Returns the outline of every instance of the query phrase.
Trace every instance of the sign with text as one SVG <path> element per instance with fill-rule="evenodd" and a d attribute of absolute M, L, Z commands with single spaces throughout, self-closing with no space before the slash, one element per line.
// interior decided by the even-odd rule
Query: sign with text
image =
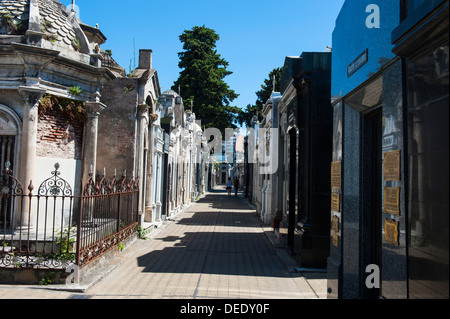
<path fill-rule="evenodd" d="M 339 161 L 337 162 L 333 162 L 331 165 L 331 185 L 332 189 L 341 189 L 341 173 L 342 171 L 341 166 L 341 162 Z"/>
<path fill-rule="evenodd" d="M 366 49 L 363 53 L 354 60 L 347 68 L 347 76 L 349 77 L 353 74 L 364 65 L 368 62 L 368 49 Z"/>
<path fill-rule="evenodd" d="M 332 193 L 331 210 L 335 211 L 336 212 L 340 212 L 340 195 L 337 193 Z"/>
<path fill-rule="evenodd" d="M 400 181 L 400 166 L 401 168 L 400 161 L 401 161 L 400 156 L 400 150 L 395 150 L 397 151 L 393 151 L 385 153 L 384 152 L 383 159 L 383 171 L 384 181 Z"/>
<path fill-rule="evenodd" d="M 397 214 L 395 215 L 400 215 L 400 187 L 385 187 L 384 190 L 384 210 L 386 213 Z"/>
<path fill-rule="evenodd" d="M 393 245 L 399 246 L 399 222 L 398 222 L 394 220 L 386 219 L 385 222 L 385 241 Z"/>
<path fill-rule="evenodd" d="M 337 216 L 333 216 L 332 219 L 332 231 L 338 233 L 339 231 L 339 217 Z"/>

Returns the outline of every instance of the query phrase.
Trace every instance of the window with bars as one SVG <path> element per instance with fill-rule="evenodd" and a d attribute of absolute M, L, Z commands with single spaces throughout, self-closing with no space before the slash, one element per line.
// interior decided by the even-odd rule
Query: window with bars
<path fill-rule="evenodd" d="M 0 172 L 4 171 L 6 161 L 11 163 L 11 169 L 13 169 L 14 155 L 15 140 L 15 136 L 0 136 Z"/>

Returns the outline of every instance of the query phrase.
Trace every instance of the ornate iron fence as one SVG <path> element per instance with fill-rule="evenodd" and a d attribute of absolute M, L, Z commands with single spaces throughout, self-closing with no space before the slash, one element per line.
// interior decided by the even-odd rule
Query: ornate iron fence
<path fill-rule="evenodd" d="M 91 176 L 81 195 L 75 196 L 72 188 L 67 181 L 60 177 L 59 164 L 56 164 L 51 176 L 40 185 L 35 195 L 32 183 L 25 190 L 21 182 L 12 175 L 10 164 L 6 163 L 0 181 L 0 215 L 3 219 L 0 223 L 0 268 L 66 269 L 75 264 L 80 268 L 86 265 L 119 244 L 135 232 L 138 224 L 138 200 L 139 196 L 138 181 L 133 178 L 127 181 L 125 174 L 119 181 L 114 177 L 108 184 L 103 176 L 97 184 Z"/>
<path fill-rule="evenodd" d="M 78 265 L 82 267 L 118 245 L 135 232 L 138 224 L 138 207 L 139 191 L 138 186 L 139 182 L 132 177 L 128 182 L 126 179 L 126 173 L 124 173 L 121 180 L 117 180 L 115 175 L 110 182 L 107 182 L 104 175 L 96 185 L 91 177 L 83 192 L 79 221 L 80 220 L 77 240 L 78 244 Z"/>

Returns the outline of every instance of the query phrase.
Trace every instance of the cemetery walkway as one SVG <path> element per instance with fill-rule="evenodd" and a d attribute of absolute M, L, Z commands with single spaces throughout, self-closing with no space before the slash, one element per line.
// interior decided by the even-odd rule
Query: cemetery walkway
<path fill-rule="evenodd" d="M 217 190 L 207 194 L 204 198 L 192 204 L 172 221 L 165 223 L 163 227 L 151 233 L 149 240 L 139 240 L 129 247 L 114 261 L 112 270 L 83 293 L 28 290 L 22 287 L 0 287 L 0 298 L 48 298 L 97 299 L 216 299 L 220 298 L 231 299 L 309 299 L 326 298 L 326 276 L 322 274 L 302 274 L 289 271 L 288 263 L 277 250 L 270 240 L 270 227 L 261 224 L 255 213 L 242 196 L 230 197 L 225 191 Z M 15 292 L 17 295 L 8 297 L 7 293 Z"/>

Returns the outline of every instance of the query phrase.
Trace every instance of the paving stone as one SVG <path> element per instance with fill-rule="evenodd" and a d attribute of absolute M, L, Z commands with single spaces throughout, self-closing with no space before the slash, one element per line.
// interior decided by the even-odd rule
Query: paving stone
<path fill-rule="evenodd" d="M 215 191 L 210 193 L 204 198 L 192 204 L 172 222 L 167 222 L 163 228 L 151 236 L 152 240 L 139 240 L 128 248 L 121 260 L 109 274 L 86 290 L 84 294 L 77 295 L 61 293 L 60 298 L 67 298 L 114 299 L 135 299 L 139 298 L 154 299 L 232 299 L 236 298 L 253 299 L 285 299 L 326 298 L 326 276 L 322 274 L 308 274 L 309 282 L 306 277 L 299 273 L 291 273 L 276 251 L 277 247 L 273 245 L 266 234 L 268 228 L 262 227 L 253 210 L 243 198 L 228 197 L 225 192 Z M 0 298 L 14 291 L 14 289 L 5 290 L 0 285 Z"/>
<path fill-rule="evenodd" d="M 132 286 L 127 292 L 134 291 L 148 295 L 148 291 L 152 291 L 153 298 L 252 298 L 317 298 L 317 295 L 307 283 L 298 279 L 299 274 L 290 274 L 274 251 L 252 209 L 240 198 L 229 197 L 224 193 L 214 192 L 194 204 L 161 232 L 152 241 L 146 242 L 137 258 L 139 267 L 134 270 L 124 264 L 120 267 L 132 273 L 134 280 L 119 277 L 120 270 L 115 271 L 87 292 L 95 298 L 107 293 L 112 299 L 118 292 L 106 289 L 107 282 L 116 281 L 118 286 Z M 142 279 L 149 274 L 152 278 Z"/>

